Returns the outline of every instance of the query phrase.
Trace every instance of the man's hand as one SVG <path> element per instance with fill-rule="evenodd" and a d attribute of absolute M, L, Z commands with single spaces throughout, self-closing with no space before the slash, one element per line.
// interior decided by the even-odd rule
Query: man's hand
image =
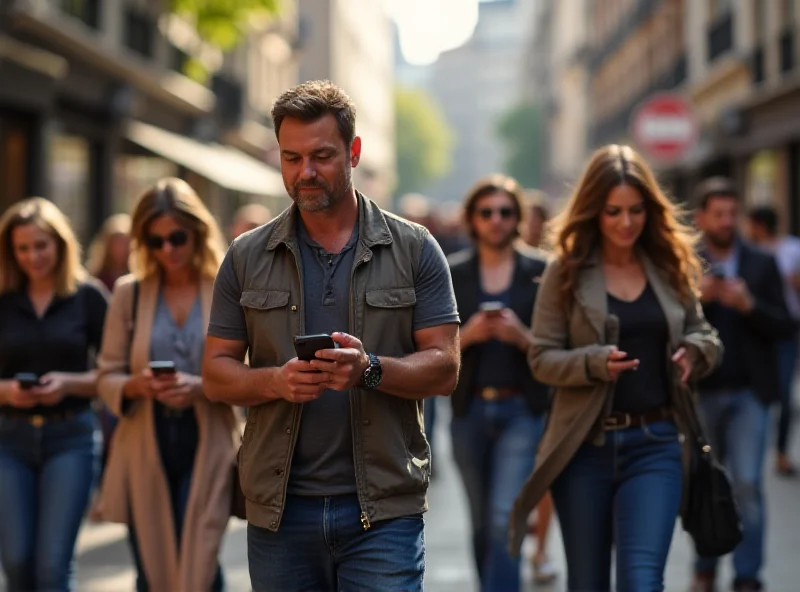
<path fill-rule="evenodd" d="M 638 368 L 640 362 L 638 359 L 630 360 L 625 359 L 628 354 L 613 347 L 612 351 L 609 354 L 607 364 L 608 371 L 610 378 L 612 381 L 616 380 L 621 372 Z"/>
<path fill-rule="evenodd" d="M 749 312 L 754 307 L 754 300 L 745 283 L 741 278 L 726 279 L 721 287 L 719 294 L 719 301 L 724 305 L 743 313 Z"/>
<path fill-rule="evenodd" d="M 707 303 L 717 300 L 719 295 L 719 287 L 722 281 L 709 275 L 703 275 L 698 283 L 698 287 L 700 294 L 701 302 Z"/>
<path fill-rule="evenodd" d="M 281 367 L 273 384 L 272 389 L 278 397 L 293 403 L 305 403 L 318 399 L 326 388 L 334 388 L 328 386 L 331 378 L 327 372 L 316 371 L 309 362 L 293 358 Z"/>
<path fill-rule="evenodd" d="M 501 341 L 513 345 L 522 350 L 527 350 L 530 343 L 530 330 L 522 323 L 513 310 L 506 308 L 498 313 L 490 317 L 492 336 Z"/>
<path fill-rule="evenodd" d="M 346 333 L 337 332 L 332 334 L 333 341 L 341 347 L 334 349 L 324 349 L 316 352 L 317 359 L 310 362 L 313 369 L 326 373 L 329 377 L 328 388 L 341 391 L 348 390 L 356 386 L 361 382 L 364 372 L 369 365 L 368 357 L 360 340 Z"/>
<path fill-rule="evenodd" d="M 66 393 L 67 379 L 64 374 L 56 372 L 52 372 L 42 376 L 40 381 L 42 386 L 33 387 L 30 391 L 31 395 L 36 398 L 39 404 L 50 406 L 55 405 L 63 400 Z"/>
<path fill-rule="evenodd" d="M 493 337 L 492 331 L 493 325 L 492 316 L 484 312 L 477 312 L 471 316 L 465 324 L 461 328 L 460 333 L 461 345 L 462 349 L 469 347 L 469 346 L 485 342 Z"/>

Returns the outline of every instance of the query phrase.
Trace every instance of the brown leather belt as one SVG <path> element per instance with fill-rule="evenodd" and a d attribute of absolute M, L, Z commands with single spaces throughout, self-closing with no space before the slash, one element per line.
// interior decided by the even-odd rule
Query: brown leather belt
<path fill-rule="evenodd" d="M 638 427 L 652 423 L 668 419 L 672 419 L 675 415 L 671 407 L 663 407 L 640 413 L 633 414 L 618 412 L 614 412 L 604 419 L 603 424 L 603 429 L 607 431 L 624 429 L 630 427 Z"/>
<path fill-rule="evenodd" d="M 10 411 L 6 411 L 0 412 L 0 417 L 5 417 L 11 419 L 25 422 L 37 428 L 39 428 L 49 423 L 66 421 L 74 418 L 88 410 L 88 407 L 79 411 L 69 411 L 57 412 L 45 415 L 39 414 L 30 414 L 22 412 Z"/>
<path fill-rule="evenodd" d="M 486 387 L 478 390 L 478 396 L 485 401 L 494 401 L 507 399 L 518 395 L 521 393 L 521 389 L 515 387 L 513 388 L 506 388 Z"/>

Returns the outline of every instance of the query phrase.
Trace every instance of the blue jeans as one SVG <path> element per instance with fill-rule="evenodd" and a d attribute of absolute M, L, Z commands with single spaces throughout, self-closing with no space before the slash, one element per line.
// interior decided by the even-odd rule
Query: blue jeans
<path fill-rule="evenodd" d="M 610 590 L 612 546 L 616 547 L 616 567 L 617 589 L 621 592 L 659 591 L 664 589 L 663 575 L 682 496 L 682 461 L 678 430 L 672 421 L 666 420 L 643 426 L 605 432 L 607 442 L 601 447 L 584 443 L 553 484 L 551 491 L 562 531 L 568 571 L 568 589 L 573 592 L 606 592 Z"/>
<path fill-rule="evenodd" d="M 90 500 L 90 494 L 98 473 L 101 438 L 95 413 L 88 410 L 70 419 L 52 422 L 36 427 L 21 419 L 0 416 L 0 554 L 9 592 L 37 591 L 56 592 L 74 590 L 76 585 L 74 574 L 74 550 L 82 520 Z"/>
<path fill-rule="evenodd" d="M 254 592 L 324 592 L 342 590 L 380 590 L 401 592 L 422 591 L 425 564 L 424 523 L 420 514 L 372 523 L 365 532 L 360 520 L 361 510 L 355 494 L 329 497 L 312 497 L 288 496 L 279 530 L 274 532 L 249 524 L 247 532 L 249 571 Z"/>
<path fill-rule="evenodd" d="M 484 592 L 500 591 L 512 592 L 520 589 L 520 559 L 510 556 L 507 546 L 508 523 L 514 501 L 533 467 L 537 448 L 544 429 L 545 416 L 530 413 L 526 401 L 521 396 L 499 401 L 487 401 L 477 398 L 472 402 L 467 416 L 453 418 L 451 425 L 454 457 L 467 493 L 470 509 L 474 558 Z"/>
<path fill-rule="evenodd" d="M 792 418 L 793 388 L 799 347 L 798 336 L 779 342 L 777 350 L 780 388 L 780 413 L 778 426 L 777 449 L 779 453 L 787 453 Z"/>
<path fill-rule="evenodd" d="M 769 419 L 768 408 L 749 390 L 710 393 L 701 393 L 700 405 L 709 438 L 718 458 L 728 469 L 741 515 L 743 531 L 743 539 L 732 555 L 736 579 L 758 579 L 763 565 L 765 537 L 765 508 L 762 484 L 762 475 L 766 448 Z M 717 558 L 697 558 L 695 572 L 710 574 L 715 572 Z"/>

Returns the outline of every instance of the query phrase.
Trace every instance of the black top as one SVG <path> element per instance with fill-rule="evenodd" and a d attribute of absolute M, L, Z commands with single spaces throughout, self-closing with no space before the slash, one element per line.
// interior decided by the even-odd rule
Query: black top
<path fill-rule="evenodd" d="M 85 372 L 92 368 L 91 355 L 99 351 L 107 305 L 107 298 L 100 288 L 90 284 L 81 284 L 75 294 L 63 297 L 55 296 L 42 318 L 38 318 L 25 290 L 0 295 L 0 379 L 13 379 L 15 374 L 25 372 L 34 373 L 40 376 L 52 372 Z M 0 405 L 0 413 L 12 410 L 17 413 L 48 415 L 68 411 L 79 411 L 89 407 L 91 401 L 85 397 L 66 396 L 61 402 L 52 406 L 38 406 L 28 409 L 21 409 Z"/>
<path fill-rule="evenodd" d="M 530 325 L 540 278 L 546 267 L 546 260 L 540 252 L 521 245 L 515 247 L 515 267 L 509 293 L 509 307 L 526 327 Z M 480 298 L 480 271 L 477 253 L 473 248 L 449 256 L 449 260 L 454 291 L 461 319 L 464 323 L 479 310 Z M 476 378 L 481 356 L 481 347 L 477 345 L 463 350 L 461 354 L 461 367 L 456 388 L 450 398 L 454 416 L 461 417 L 466 415 L 477 392 Z M 510 354 L 510 361 L 515 369 L 513 374 L 521 380 L 520 389 L 532 414 L 545 413 L 549 406 L 549 396 L 550 388 L 534 379 L 527 361 L 526 353 L 515 347 Z"/>
<path fill-rule="evenodd" d="M 518 350 L 515 346 L 496 339 L 492 339 L 478 346 L 479 350 L 478 365 L 475 378 L 475 388 L 480 389 L 485 387 L 508 388 L 519 388 L 521 394 L 524 377 L 520 376 L 520 372 L 529 372 L 529 368 L 520 368 L 515 362 L 515 355 Z M 478 288 L 480 302 L 498 301 L 509 307 L 511 303 L 511 292 L 510 288 L 499 294 L 489 294 Z"/>
<path fill-rule="evenodd" d="M 619 375 L 614 394 L 613 410 L 628 413 L 639 413 L 665 406 L 669 403 L 669 383 L 667 363 L 667 356 L 669 337 L 666 318 L 654 292 L 648 282 L 641 295 L 633 301 L 623 301 L 608 293 L 608 312 L 619 317 L 620 331 L 619 350 L 627 353 L 629 359 L 638 359 L 640 363 L 637 370 L 624 371 Z"/>

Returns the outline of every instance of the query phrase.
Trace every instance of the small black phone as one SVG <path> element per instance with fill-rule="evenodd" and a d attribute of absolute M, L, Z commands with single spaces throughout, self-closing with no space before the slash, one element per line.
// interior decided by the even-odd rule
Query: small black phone
<path fill-rule="evenodd" d="M 338 346 L 329 334 L 316 334 L 312 335 L 294 336 L 294 345 L 298 360 L 309 361 L 316 359 L 315 353 L 320 350 L 327 349 L 334 349 Z"/>
<path fill-rule="evenodd" d="M 152 361 L 149 363 L 149 367 L 152 373 L 155 377 L 165 376 L 173 374 L 176 372 L 175 363 L 172 361 Z"/>
<path fill-rule="evenodd" d="M 31 373 L 17 373 L 14 378 L 20 385 L 21 388 L 25 390 L 33 388 L 37 386 L 42 386 L 39 378 L 37 374 Z"/>

